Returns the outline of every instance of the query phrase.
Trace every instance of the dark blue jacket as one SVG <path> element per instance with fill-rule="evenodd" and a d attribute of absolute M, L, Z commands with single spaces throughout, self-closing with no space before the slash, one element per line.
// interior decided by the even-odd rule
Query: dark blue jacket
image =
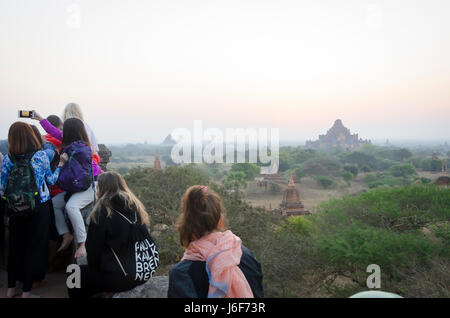
<path fill-rule="evenodd" d="M 198 261 L 183 260 L 170 269 L 169 278 L 168 298 L 207 298 L 209 287 L 209 281 L 205 266 L 206 262 Z M 252 252 L 242 245 L 242 252 L 243 252 L 240 263 L 238 266 L 242 271 L 248 282 L 255 298 L 264 298 L 262 281 L 263 275 L 260 263 L 255 258 Z"/>

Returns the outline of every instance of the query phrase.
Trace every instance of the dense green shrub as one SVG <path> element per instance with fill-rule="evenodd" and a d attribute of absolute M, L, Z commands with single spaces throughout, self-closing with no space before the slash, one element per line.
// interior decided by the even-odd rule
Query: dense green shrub
<path fill-rule="evenodd" d="M 441 189 L 436 186 L 429 186 L 417 184 L 407 186 L 391 188 L 383 187 L 375 189 L 362 193 L 356 197 L 344 197 L 342 200 L 334 199 L 324 204 L 320 205 L 320 220 L 337 225 L 341 224 L 348 225 L 350 220 L 353 219 L 368 225 L 394 231 L 416 230 L 420 229 L 429 223 L 433 223 L 450 218 L 450 189 Z"/>
<path fill-rule="evenodd" d="M 282 234 L 288 232 L 303 236 L 310 236 L 314 234 L 316 229 L 315 225 L 308 217 L 304 216 L 291 216 L 286 220 L 285 220 L 277 230 L 277 234 Z"/>
<path fill-rule="evenodd" d="M 343 173 L 341 175 L 344 180 L 350 185 L 350 181 L 354 178 L 354 176 L 351 172 L 347 171 L 343 171 Z"/>
<path fill-rule="evenodd" d="M 282 193 L 282 188 L 277 184 L 273 182 L 270 182 L 269 185 L 269 192 L 272 194 L 278 194 Z"/>
<path fill-rule="evenodd" d="M 246 176 L 244 172 L 242 171 L 236 171 L 230 170 L 227 175 L 223 181 L 223 185 L 228 189 L 236 190 L 244 188 L 247 186 Z"/>
<path fill-rule="evenodd" d="M 305 173 L 304 173 L 302 168 L 300 167 L 298 167 L 293 170 L 295 171 L 293 171 L 299 180 L 305 176 Z"/>
<path fill-rule="evenodd" d="M 413 155 L 413 154 L 409 149 L 403 148 L 399 148 L 401 149 L 395 149 L 391 151 L 391 159 L 395 160 L 396 161 L 404 161 L 407 159 L 411 158 Z"/>
<path fill-rule="evenodd" d="M 338 267 L 351 268 L 356 265 L 366 266 L 370 264 L 377 264 L 385 271 L 394 274 L 397 267 L 402 267 L 406 265 L 410 262 L 423 262 L 435 251 L 435 246 L 432 242 L 422 235 L 412 232 L 404 232 L 398 233 L 383 229 L 371 227 L 367 226 L 360 222 L 356 221 L 347 226 L 338 228 L 332 232 L 321 232 L 321 236 L 318 238 L 317 243 L 324 259 Z"/>
<path fill-rule="evenodd" d="M 358 166 L 363 171 L 368 171 L 376 169 L 378 161 L 374 155 L 372 155 L 362 152 L 358 151 L 354 151 L 354 152 L 348 154 L 343 157 L 342 160 L 345 163 L 354 164 Z"/>
<path fill-rule="evenodd" d="M 364 182 L 368 183 L 375 182 L 377 180 L 377 176 L 376 173 L 372 172 L 368 173 L 367 173 L 364 178 Z"/>
<path fill-rule="evenodd" d="M 413 157 L 411 160 L 412 165 L 417 169 L 422 169 L 423 167 L 423 158 L 417 157 Z"/>
<path fill-rule="evenodd" d="M 287 170 L 292 167 L 292 166 L 295 162 L 294 159 L 288 149 L 281 148 L 279 154 L 279 170 L 282 172 Z"/>
<path fill-rule="evenodd" d="M 333 263 L 335 267 L 350 268 L 374 263 L 379 265 L 392 276 L 405 272 L 410 265 L 418 266 L 422 268 L 427 267 L 427 260 L 433 257 L 448 256 L 448 245 L 450 241 L 450 189 L 440 189 L 435 186 L 416 185 L 418 184 L 396 188 L 379 188 L 363 193 L 356 197 L 346 197 L 340 200 L 334 199 L 320 206 L 319 213 L 315 214 L 313 219 L 318 229 L 316 242 L 323 258 Z M 424 235 L 421 230 L 428 226 L 434 234 L 440 241 L 431 240 Z"/>
<path fill-rule="evenodd" d="M 332 158 L 324 157 L 319 158 L 315 158 L 308 161 L 304 163 L 302 171 L 303 175 L 316 176 L 320 175 L 321 176 L 337 176 L 341 170 L 341 166 L 339 162 Z"/>
<path fill-rule="evenodd" d="M 312 158 L 316 155 L 316 151 L 312 149 L 308 149 L 304 150 L 299 147 L 293 151 L 292 156 L 293 158 L 295 163 L 300 164 L 301 164 Z"/>
<path fill-rule="evenodd" d="M 251 163 L 237 163 L 232 165 L 231 171 L 242 171 L 245 175 L 246 180 L 250 181 L 254 179 L 260 172 L 260 167 L 255 164 Z"/>
<path fill-rule="evenodd" d="M 358 167 L 355 165 L 345 165 L 343 169 L 345 170 L 343 171 L 346 171 L 351 172 L 354 177 L 356 177 L 358 175 L 359 171 Z"/>
<path fill-rule="evenodd" d="M 325 189 L 327 189 L 331 187 L 334 183 L 333 179 L 329 177 L 325 176 L 317 176 L 316 179 L 317 183 Z"/>
<path fill-rule="evenodd" d="M 191 166 L 198 171 L 198 173 L 202 175 L 206 178 L 211 178 L 214 180 L 221 180 L 225 175 L 226 177 L 226 172 L 224 169 L 220 169 L 217 164 L 212 163 L 214 164 L 196 164 Z"/>
<path fill-rule="evenodd" d="M 367 184 L 367 185 L 370 189 L 375 188 L 382 186 L 390 186 L 390 187 L 394 186 L 398 186 L 403 185 L 408 183 L 409 182 L 405 179 L 397 178 L 389 176 L 384 176 L 379 178 L 375 181 Z"/>
<path fill-rule="evenodd" d="M 397 162 L 389 159 L 384 159 L 380 161 L 379 161 L 377 165 L 377 169 L 381 171 L 385 171 L 389 169 L 396 164 L 397 164 Z"/>
<path fill-rule="evenodd" d="M 427 184 L 431 183 L 432 180 L 428 178 L 424 177 L 421 177 L 420 180 L 422 184 Z"/>
<path fill-rule="evenodd" d="M 390 167 L 389 171 L 392 176 L 397 177 L 408 177 L 412 176 L 417 175 L 417 172 L 415 168 L 412 164 L 398 164 Z"/>
<path fill-rule="evenodd" d="M 430 228 L 433 232 L 436 237 L 442 240 L 443 244 L 448 247 L 449 245 L 450 247 L 450 222 L 443 222 L 445 223 L 441 223 L 433 224 Z M 449 249 L 445 249 L 447 255 L 450 251 Z"/>
<path fill-rule="evenodd" d="M 409 164 L 396 164 L 390 168 L 388 172 L 382 172 L 378 173 L 370 172 L 365 175 L 364 181 L 369 188 L 376 188 L 382 186 L 395 186 L 406 185 L 411 183 L 417 179 L 417 173 L 413 165 Z"/>
<path fill-rule="evenodd" d="M 422 169 L 426 171 L 432 171 L 434 172 L 441 171 L 442 167 L 442 162 L 441 160 L 428 158 L 422 161 Z"/>

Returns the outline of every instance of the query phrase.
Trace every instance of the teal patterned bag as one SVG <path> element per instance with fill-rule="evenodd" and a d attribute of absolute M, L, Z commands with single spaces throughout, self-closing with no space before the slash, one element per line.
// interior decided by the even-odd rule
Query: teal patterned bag
<path fill-rule="evenodd" d="M 36 210 L 36 200 L 39 195 L 37 185 L 35 180 L 34 171 L 30 162 L 35 152 L 31 152 L 24 155 L 20 155 L 16 156 L 9 154 L 9 157 L 14 165 L 9 172 L 7 182 L 4 193 L 4 198 L 6 201 L 8 209 L 8 216 L 13 217 L 20 217 L 33 215 Z"/>

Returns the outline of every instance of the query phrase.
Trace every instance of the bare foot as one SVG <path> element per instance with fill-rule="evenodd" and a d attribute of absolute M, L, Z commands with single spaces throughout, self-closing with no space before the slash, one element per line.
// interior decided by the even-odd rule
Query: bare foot
<path fill-rule="evenodd" d="M 58 252 L 65 250 L 70 244 L 73 240 L 74 236 L 73 235 L 69 233 L 65 233 L 64 235 L 63 233 L 63 240 L 61 244 L 61 245 L 57 251 Z"/>
<path fill-rule="evenodd" d="M 80 258 L 85 257 L 87 253 L 85 247 L 85 243 L 81 243 L 79 247 L 75 253 L 75 258 Z"/>
<path fill-rule="evenodd" d="M 22 298 L 40 298 L 40 296 L 38 295 L 33 294 L 30 292 L 23 292 L 22 294 Z"/>

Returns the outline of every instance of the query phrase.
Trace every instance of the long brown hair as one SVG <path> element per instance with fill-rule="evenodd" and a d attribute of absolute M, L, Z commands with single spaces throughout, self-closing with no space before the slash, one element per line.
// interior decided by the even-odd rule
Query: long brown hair
<path fill-rule="evenodd" d="M 140 218 L 142 224 L 149 226 L 149 216 L 142 203 L 132 192 L 128 187 L 123 177 L 115 171 L 108 171 L 99 175 L 98 180 L 98 195 L 99 199 L 92 212 L 90 218 L 92 222 L 97 223 L 98 221 L 98 215 L 102 206 L 106 208 L 108 217 L 110 217 L 112 211 L 111 198 L 118 195 L 123 199 L 127 208 L 131 209 L 135 208 Z"/>
<path fill-rule="evenodd" d="M 62 148 L 63 148 L 76 141 L 82 141 L 86 143 L 91 148 L 91 144 L 83 122 L 77 118 L 68 118 L 64 123 L 63 129 L 63 133 Z"/>
<path fill-rule="evenodd" d="M 43 147 L 42 138 L 41 134 L 38 128 L 34 125 L 30 125 L 38 141 L 39 141 L 40 147 L 41 148 Z"/>
<path fill-rule="evenodd" d="M 12 155 L 23 154 L 35 151 L 41 149 L 41 144 L 30 125 L 26 123 L 22 122 L 14 122 L 10 127 L 8 134 L 9 151 Z"/>
<path fill-rule="evenodd" d="M 54 154 L 52 161 L 50 163 L 51 170 L 53 171 L 56 169 L 60 159 L 59 153 L 55 146 L 54 148 L 53 146 Z M 43 143 L 42 136 L 38 128 L 34 125 L 30 125 L 35 135 L 38 140 L 40 145 L 40 149 L 44 148 L 43 147 Z"/>
<path fill-rule="evenodd" d="M 212 190 L 205 186 L 195 185 L 187 189 L 181 200 L 181 213 L 178 218 L 176 224 L 179 234 L 180 243 L 183 247 L 187 248 L 191 242 L 200 238 L 216 230 L 224 230 L 226 227 L 225 209 L 219 195 Z"/>

